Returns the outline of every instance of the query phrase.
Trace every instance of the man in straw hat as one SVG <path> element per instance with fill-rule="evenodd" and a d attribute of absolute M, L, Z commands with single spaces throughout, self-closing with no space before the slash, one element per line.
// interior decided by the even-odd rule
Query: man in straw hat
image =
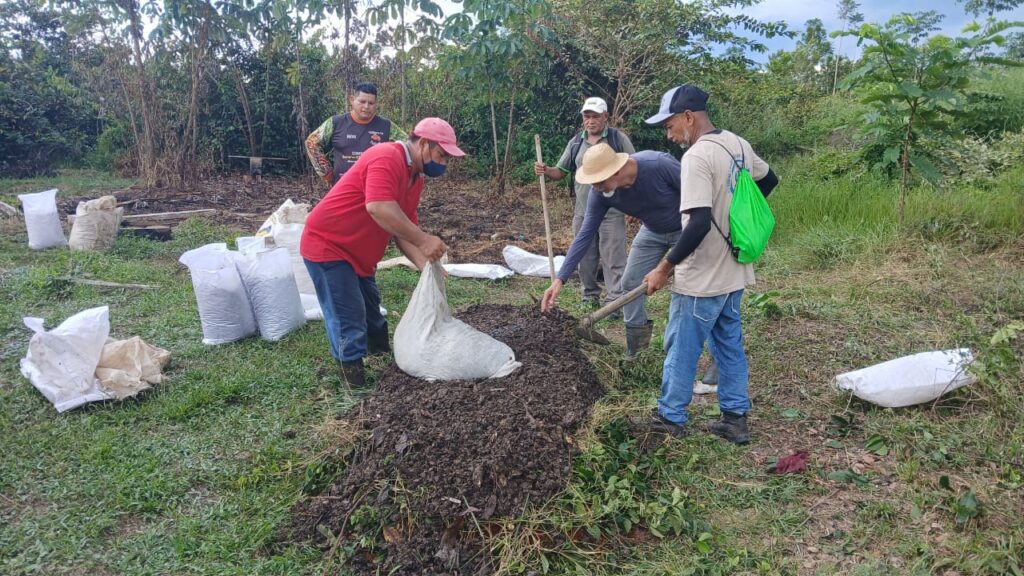
<path fill-rule="evenodd" d="M 595 231 L 597 241 L 589 245 L 579 261 L 579 274 L 584 301 L 594 308 L 600 307 L 601 289 L 598 283 L 598 269 L 602 268 L 606 291 L 606 301 L 614 300 L 622 294 L 621 279 L 626 263 L 626 229 L 625 218 L 621 212 L 613 208 L 607 212 Z M 560 180 L 570 173 L 577 172 L 577 167 L 582 164 L 582 157 L 591 147 L 601 144 L 607 144 L 617 152 L 632 153 L 636 150 L 626 134 L 608 125 L 608 109 L 605 101 L 597 96 L 585 99 L 581 111 L 583 130 L 569 140 L 558 162 L 552 167 L 536 161 L 534 168 L 536 174 L 554 180 Z M 582 226 L 588 203 L 590 185 L 580 182 L 577 177 L 574 183 L 575 202 L 572 233 L 577 234 Z"/>
<path fill-rule="evenodd" d="M 674 250 L 646 276 L 649 295 L 667 284 L 669 274 L 674 273 L 668 325 L 665 336 L 666 357 L 663 368 L 662 389 L 656 413 L 648 424 L 649 429 L 684 437 L 698 360 L 706 341 L 719 370 L 718 396 L 723 418 L 709 425 L 709 431 L 733 443 L 744 444 L 750 440 L 746 416 L 750 408 L 748 386 L 749 370 L 743 344 L 740 303 L 744 288 L 754 283 L 753 267 L 736 260 L 726 239 L 730 233 L 729 213 L 732 200 L 732 188 L 740 166 L 747 169 L 765 197 L 778 183 L 777 177 L 742 137 L 714 126 L 706 111 L 707 93 L 693 85 L 681 85 L 664 93 L 658 114 L 647 119 L 647 123 L 665 128 L 667 138 L 687 149 L 681 161 L 680 210 L 683 224 L 679 250 Z M 707 237 L 713 225 L 719 231 Z"/>
<path fill-rule="evenodd" d="M 392 237 L 402 253 L 421 269 L 430 261 L 437 261 L 448 249 L 439 237 L 424 232 L 418 225 L 417 209 L 424 184 L 423 176 L 436 177 L 443 175 L 449 158 L 463 156 L 452 127 L 441 118 L 425 118 L 416 125 L 409 141 L 377 144 L 364 153 L 308 215 L 300 243 L 300 250 L 316 290 L 332 354 L 339 364 L 342 376 L 350 386 L 365 386 L 364 355 L 390 351 L 387 322 L 380 312 L 380 293 L 375 280 L 375 269 Z"/>
<path fill-rule="evenodd" d="M 575 175 L 576 182 L 591 187 L 582 224 L 573 241 L 557 277 L 545 292 L 541 304 L 542 311 L 547 311 L 555 302 L 561 289 L 593 242 L 599 225 L 610 210 L 616 210 L 639 219 L 642 224 L 630 248 L 622 280 L 623 292 L 636 288 L 668 251 L 674 249 L 680 241 L 681 225 L 678 213 L 680 180 L 680 162 L 666 152 L 642 151 L 634 154 L 616 153 L 609 145 L 602 143 L 590 148 L 583 156 L 581 165 Z M 627 341 L 626 359 L 631 360 L 650 344 L 653 323 L 646 317 L 645 298 L 641 297 L 623 307 Z"/>

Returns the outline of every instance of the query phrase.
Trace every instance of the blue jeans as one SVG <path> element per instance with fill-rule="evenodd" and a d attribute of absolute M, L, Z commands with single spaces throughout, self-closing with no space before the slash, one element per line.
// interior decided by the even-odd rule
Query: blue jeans
<path fill-rule="evenodd" d="M 718 394 L 720 410 L 745 415 L 750 409 L 748 388 L 749 370 L 743 344 L 740 304 L 743 289 L 728 294 L 712 297 L 694 297 L 673 293 L 665 339 L 666 358 L 664 362 L 661 395 L 658 401 L 658 412 L 668 420 L 681 425 L 688 421 L 687 408 L 691 401 L 698 360 L 706 340 L 715 363 L 719 369 Z"/>
<path fill-rule="evenodd" d="M 315 288 L 318 300 L 324 316 L 324 323 L 332 354 L 338 361 L 349 362 L 363 358 L 367 353 L 368 337 L 388 333 L 387 321 L 380 313 L 380 293 L 373 276 L 360 278 L 349 263 L 344 261 L 316 262 L 304 260 Z"/>
<path fill-rule="evenodd" d="M 623 293 L 630 291 L 640 285 L 647 274 L 654 269 L 667 252 L 676 244 L 681 234 L 681 230 L 664 234 L 654 232 L 642 224 L 631 245 L 621 283 Z M 646 296 L 642 296 L 623 307 L 624 324 L 628 327 L 646 327 L 648 319 L 645 308 Z"/>

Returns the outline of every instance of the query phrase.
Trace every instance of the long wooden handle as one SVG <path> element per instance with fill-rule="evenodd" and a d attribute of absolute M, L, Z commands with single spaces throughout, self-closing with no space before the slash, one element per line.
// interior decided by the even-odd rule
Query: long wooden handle
<path fill-rule="evenodd" d="M 581 324 L 585 326 L 591 325 L 602 319 L 640 297 L 642 295 L 646 293 L 647 287 L 647 282 L 645 281 L 638 286 L 622 296 L 586 316 L 581 320 Z"/>
<path fill-rule="evenodd" d="M 545 176 L 540 174 L 539 178 L 542 202 L 545 231 L 551 280 L 553 282 L 556 278 L 553 256 L 553 250 L 546 196 Z M 537 161 L 543 165 L 540 135 L 535 133 L 535 144 Z"/>

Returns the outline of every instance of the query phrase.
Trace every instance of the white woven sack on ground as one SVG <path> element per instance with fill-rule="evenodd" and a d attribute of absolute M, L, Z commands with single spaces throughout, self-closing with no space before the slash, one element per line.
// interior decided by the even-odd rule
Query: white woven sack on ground
<path fill-rule="evenodd" d="M 440 264 L 435 263 L 426 267 L 411 298 L 409 305 L 396 329 L 394 337 L 394 357 L 399 368 L 412 376 L 428 380 L 460 380 L 501 377 L 510 374 L 522 364 L 515 360 L 514 352 L 505 344 L 451 316 L 445 293 L 443 272 Z"/>
<path fill-rule="evenodd" d="M 261 338 L 270 341 L 276 341 L 305 324 L 306 320 L 301 299 L 296 286 L 287 249 L 279 247 L 274 249 L 241 256 L 235 263 L 250 300 Z"/>
<path fill-rule="evenodd" d="M 189 268 L 196 297 L 202 328 L 204 344 L 214 345 L 232 342 L 256 334 L 257 328 L 251 304 L 235 265 L 238 254 L 228 251 L 225 243 L 212 243 L 184 253 L 178 260 Z"/>
<path fill-rule="evenodd" d="M 34 334 L 29 343 L 26 355 L 20 362 L 21 373 L 61 412 L 72 409 L 89 402 L 114 398 L 114 394 L 103 389 L 95 374 L 109 331 L 109 310 L 107 305 L 78 312 L 50 331 L 44 329 L 44 319 L 26 316 L 22 321 Z"/>
<path fill-rule="evenodd" d="M 951 391 L 974 382 L 976 378 L 967 371 L 967 366 L 973 362 L 973 355 L 968 348 L 925 352 L 899 358 L 836 376 L 833 385 L 837 389 L 851 392 L 859 398 L 884 407 L 903 407 L 932 401 Z"/>
<path fill-rule="evenodd" d="M 69 248 L 73 250 L 88 251 L 109 249 L 114 245 L 123 213 L 123 208 L 118 208 L 116 197 L 108 195 L 92 200 L 80 202 L 76 209 L 76 215 L 68 241 Z"/>
<path fill-rule="evenodd" d="M 64 234 L 55 200 L 58 189 L 52 189 L 43 192 L 19 195 L 18 197 L 22 204 L 30 249 L 38 250 L 67 245 L 67 241 Z"/>
<path fill-rule="evenodd" d="M 457 277 L 497 280 L 513 276 L 515 272 L 503 266 L 492 264 L 464 264 L 444 264 L 444 269 L 449 275 Z"/>
<path fill-rule="evenodd" d="M 508 245 L 502 249 L 502 254 L 509 268 L 519 274 L 533 276 L 550 277 L 550 266 L 547 256 L 536 255 L 516 246 Z M 565 257 L 561 255 L 554 257 L 554 261 L 555 273 L 558 273 L 564 261 Z"/>

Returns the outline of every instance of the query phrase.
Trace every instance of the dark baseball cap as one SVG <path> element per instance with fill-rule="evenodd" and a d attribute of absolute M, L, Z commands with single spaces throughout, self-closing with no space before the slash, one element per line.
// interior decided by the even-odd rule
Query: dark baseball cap
<path fill-rule="evenodd" d="M 705 111 L 708 94 L 699 88 L 688 83 L 669 90 L 663 95 L 658 113 L 646 120 L 647 124 L 658 126 L 662 124 L 675 114 L 687 111 Z"/>

